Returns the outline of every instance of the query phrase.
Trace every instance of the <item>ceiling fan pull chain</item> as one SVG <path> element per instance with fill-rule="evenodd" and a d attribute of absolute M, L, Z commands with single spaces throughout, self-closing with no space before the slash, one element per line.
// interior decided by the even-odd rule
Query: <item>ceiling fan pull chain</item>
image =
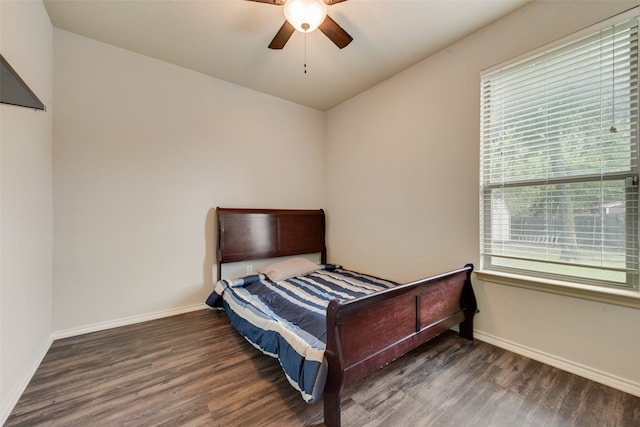
<path fill-rule="evenodd" d="M 304 72 L 306 75 L 307 71 L 307 33 L 305 30 L 304 35 Z"/>

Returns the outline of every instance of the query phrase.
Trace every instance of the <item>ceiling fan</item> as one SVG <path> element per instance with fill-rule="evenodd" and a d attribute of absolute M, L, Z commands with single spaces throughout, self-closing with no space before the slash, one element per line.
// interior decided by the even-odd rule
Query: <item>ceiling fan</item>
<path fill-rule="evenodd" d="M 248 0 L 251 1 L 270 4 L 279 6 L 284 5 L 284 12 L 286 20 L 274 37 L 268 47 L 272 49 L 282 49 L 285 45 L 295 30 L 297 30 L 305 33 L 313 31 L 317 28 L 327 36 L 337 47 L 341 49 L 348 45 L 354 39 L 327 14 L 327 10 L 326 6 L 342 2 L 347 0 Z"/>

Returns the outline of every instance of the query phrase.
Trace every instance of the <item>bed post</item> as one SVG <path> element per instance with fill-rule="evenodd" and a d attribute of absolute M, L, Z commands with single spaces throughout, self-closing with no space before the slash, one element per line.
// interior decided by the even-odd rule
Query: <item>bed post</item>
<path fill-rule="evenodd" d="M 321 215 L 321 221 L 322 243 L 322 248 L 320 256 L 320 262 L 321 264 L 325 264 L 327 263 L 327 259 L 326 236 L 326 217 L 325 213 L 323 209 L 320 209 Z"/>
<path fill-rule="evenodd" d="M 471 282 L 471 274 L 474 268 L 473 264 L 470 263 L 465 265 L 465 268 L 469 268 L 463 288 L 460 303 L 465 315 L 465 320 L 459 324 L 459 335 L 462 337 L 472 341 L 474 340 L 473 333 L 473 318 L 477 311 L 477 303 Z"/>
<path fill-rule="evenodd" d="M 324 413 L 324 422 L 327 427 L 340 427 L 341 423 L 341 392 L 343 388 L 343 376 L 344 370 L 340 339 L 338 328 L 338 320 L 337 315 L 340 305 L 339 300 L 333 300 L 329 302 L 327 310 L 326 322 L 327 330 L 327 340 L 325 354 L 328 365 L 328 374 L 323 395 Z"/>
<path fill-rule="evenodd" d="M 340 399 L 340 394 L 331 392 L 325 392 L 323 399 L 324 399 L 324 423 L 326 427 L 340 427 L 341 425 L 340 412 L 341 408 Z"/>
<path fill-rule="evenodd" d="M 217 272 L 217 276 L 216 281 L 222 280 L 222 266 L 221 247 L 221 243 L 222 233 L 220 215 L 220 207 L 216 207 L 216 215 L 215 217 L 216 221 L 217 233 L 216 252 Z M 214 284 L 215 286 L 215 281 Z"/>

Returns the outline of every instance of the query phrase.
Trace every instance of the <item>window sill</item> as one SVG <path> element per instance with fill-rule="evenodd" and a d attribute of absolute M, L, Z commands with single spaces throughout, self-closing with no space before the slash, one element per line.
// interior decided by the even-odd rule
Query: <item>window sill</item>
<path fill-rule="evenodd" d="M 483 281 L 504 285 L 512 286 L 579 298 L 634 308 L 640 308 L 640 290 L 634 289 L 620 289 L 581 284 L 556 280 L 546 279 L 494 271 L 482 270 L 476 270 L 475 273 L 477 278 Z"/>

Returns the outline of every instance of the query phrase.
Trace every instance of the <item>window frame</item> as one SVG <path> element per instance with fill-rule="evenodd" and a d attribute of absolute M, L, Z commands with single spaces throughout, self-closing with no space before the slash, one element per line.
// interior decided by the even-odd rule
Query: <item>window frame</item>
<path fill-rule="evenodd" d="M 496 254 L 483 253 L 481 246 L 480 257 L 480 267 L 477 271 L 478 276 L 483 279 L 499 283 L 569 295 L 635 307 L 640 307 L 640 282 L 638 278 L 638 269 L 626 274 L 626 287 L 623 283 L 612 283 L 599 280 L 538 272 L 493 265 L 491 260 Z M 483 76 L 540 54 L 544 52 L 567 44 L 611 26 L 639 16 L 640 6 L 627 11 L 532 51 L 482 71 Z M 492 209 L 491 198 L 485 195 L 497 188 L 540 185 L 549 185 L 550 179 L 516 181 L 497 184 L 487 184 L 480 179 L 480 214 L 485 220 L 480 222 L 480 244 L 492 231 L 491 213 Z M 619 179 L 632 180 L 636 190 L 633 196 L 633 203 L 640 203 L 637 192 L 638 166 L 636 162 L 628 171 L 599 175 L 598 180 Z M 635 259 L 639 258 L 638 217 L 630 218 L 626 209 L 625 236 L 632 235 L 635 247 Z M 636 132 L 629 145 L 638 153 L 640 124 L 636 117 L 635 128 Z M 581 177 L 564 177 L 556 179 L 555 183 L 586 181 L 594 177 L 586 175 Z M 480 152 L 480 167 L 483 171 L 483 153 Z M 635 58 L 637 62 L 640 49 L 636 45 Z M 638 89 L 631 95 L 638 100 Z M 626 200 L 630 197 L 627 191 Z M 481 117 L 481 133 L 483 120 Z M 639 72 L 636 68 L 636 77 Z"/>

